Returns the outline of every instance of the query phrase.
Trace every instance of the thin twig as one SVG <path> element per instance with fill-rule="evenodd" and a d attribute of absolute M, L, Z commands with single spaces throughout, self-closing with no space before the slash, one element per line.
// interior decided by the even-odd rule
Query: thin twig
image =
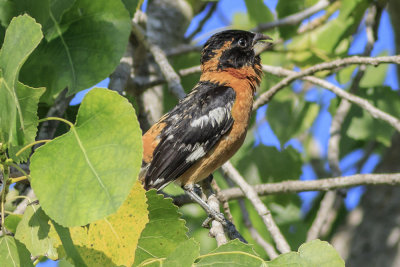
<path fill-rule="evenodd" d="M 382 185 L 400 185 L 400 173 L 396 173 L 392 174 L 357 174 L 349 176 L 312 180 L 302 181 L 296 180 L 292 180 L 275 183 L 262 184 L 251 186 L 252 190 L 255 190 L 256 193 L 261 196 L 274 194 L 293 193 L 311 191 L 329 191 L 335 189 L 353 187 L 363 185 L 375 185 L 373 186 Z M 228 200 L 243 198 L 245 195 L 240 188 L 232 188 L 221 190 L 221 194 Z M 175 205 L 181 206 L 190 203 L 194 203 L 188 198 L 183 195 L 173 196 Z"/>
<path fill-rule="evenodd" d="M 325 195 L 320 203 L 319 210 L 318 208 L 317 214 L 312 224 L 307 233 L 306 242 L 316 239 L 319 235 L 321 229 L 324 224 L 326 219 L 332 208 L 335 202 L 336 198 L 336 192 L 334 191 L 330 191 L 325 194 Z"/>
<path fill-rule="evenodd" d="M 355 56 L 336 60 L 315 65 L 302 71 L 298 72 L 294 72 L 269 89 L 269 90 L 258 97 L 253 106 L 253 109 L 256 109 L 261 106 L 269 102 L 272 97 L 280 90 L 287 86 L 295 80 L 301 78 L 308 76 L 320 71 L 327 70 L 331 70 L 341 68 L 349 65 L 356 64 L 363 64 L 377 66 L 380 64 L 387 63 L 400 64 L 400 54 L 395 56 L 373 57 L 363 57 Z M 399 129 L 400 131 L 400 124 Z"/>
<path fill-rule="evenodd" d="M 309 17 L 325 8 L 329 5 L 331 1 L 327 0 L 319 0 L 315 5 L 308 8 L 299 12 L 286 17 L 276 21 L 265 23 L 260 24 L 256 27 L 251 30 L 252 31 L 257 32 L 261 32 L 277 27 L 289 25 L 295 25 L 300 24 L 301 21 Z"/>
<path fill-rule="evenodd" d="M 150 51 L 159 67 L 162 73 L 168 84 L 169 89 L 177 98 L 182 99 L 186 95 L 183 88 L 181 84 L 180 78 L 169 63 L 167 58 L 165 54 L 160 47 L 156 45 L 149 42 L 145 36 L 140 26 L 134 22 L 132 22 L 132 32 L 143 45 Z"/>
<path fill-rule="evenodd" d="M 186 76 L 192 74 L 199 73 L 201 72 L 201 68 L 199 64 L 198 66 L 190 67 L 191 68 L 182 69 L 179 71 L 179 75 L 182 76 Z"/>
<path fill-rule="evenodd" d="M 328 7 L 327 8 L 325 14 L 302 26 L 301 25 L 297 31 L 297 34 L 302 34 L 315 29 L 320 26 L 328 20 L 334 12 L 335 12 L 339 9 L 341 5 L 341 1 L 335 1 L 333 4 Z"/>
<path fill-rule="evenodd" d="M 243 199 L 239 199 L 238 201 L 244 223 L 246 227 L 249 231 L 252 237 L 265 251 L 271 260 L 277 257 L 279 255 L 278 254 L 273 246 L 265 240 L 262 236 L 254 227 L 249 217 L 249 214 L 245 205 L 245 203 Z"/>
<path fill-rule="evenodd" d="M 251 202 L 260 216 L 264 222 L 273 239 L 276 244 L 277 248 L 281 253 L 286 253 L 291 251 L 290 247 L 285 238 L 282 234 L 274 221 L 270 211 L 268 209 L 258 196 L 257 193 L 244 179 L 233 166 L 230 162 L 226 162 L 221 168 L 224 173 L 239 186 L 242 191 Z"/>
<path fill-rule="evenodd" d="M 169 57 L 184 54 L 192 52 L 200 52 L 202 47 L 189 44 L 182 44 L 175 47 L 167 49 L 165 53 Z"/>
<path fill-rule="evenodd" d="M 198 24 L 196 29 L 189 35 L 187 39 L 190 40 L 194 38 L 194 36 L 198 34 L 203 28 L 203 27 L 205 24 L 210 18 L 216 9 L 217 5 L 218 2 L 212 2 L 207 5 L 209 5 L 209 9 L 206 14 L 203 18 Z"/>

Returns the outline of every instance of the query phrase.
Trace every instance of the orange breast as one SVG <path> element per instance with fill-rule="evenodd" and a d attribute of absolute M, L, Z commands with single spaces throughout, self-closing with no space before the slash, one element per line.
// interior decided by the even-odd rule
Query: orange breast
<path fill-rule="evenodd" d="M 183 185 L 196 183 L 206 178 L 219 167 L 233 156 L 243 143 L 245 138 L 252 108 L 253 100 L 253 90 L 246 79 L 237 79 L 232 76 L 226 84 L 226 85 L 234 88 L 236 95 L 236 99 L 231 112 L 234 119 L 234 122 L 232 127 L 210 151 L 181 176 L 177 179 L 177 183 Z"/>

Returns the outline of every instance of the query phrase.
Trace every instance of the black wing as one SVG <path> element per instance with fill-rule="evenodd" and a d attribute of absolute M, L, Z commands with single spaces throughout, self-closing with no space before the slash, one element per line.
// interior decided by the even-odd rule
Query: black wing
<path fill-rule="evenodd" d="M 209 151 L 232 126 L 234 121 L 231 114 L 231 110 L 236 96 L 235 91 L 229 87 L 209 82 L 200 82 L 187 97 L 182 100 L 174 109 L 167 114 L 163 120 L 167 125 L 163 130 L 160 136 L 160 141 L 153 153 L 153 159 L 150 165 L 145 178 L 145 188 L 162 188 L 180 176 Z"/>

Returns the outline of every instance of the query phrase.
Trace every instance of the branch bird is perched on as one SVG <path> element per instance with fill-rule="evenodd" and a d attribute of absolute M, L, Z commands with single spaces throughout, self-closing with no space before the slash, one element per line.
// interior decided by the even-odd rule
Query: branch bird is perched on
<path fill-rule="evenodd" d="M 257 87 L 260 83 L 262 72 L 259 54 L 261 50 L 257 51 L 259 41 L 271 39 L 267 36 L 262 34 L 238 30 L 227 30 L 215 34 L 206 42 L 202 51 L 201 62 L 202 73 L 199 82 L 193 89 L 176 107 L 166 114 L 143 135 L 143 144 L 144 150 L 142 168 L 140 176 L 146 190 L 153 188 L 160 190 L 173 181 L 181 185 L 191 197 L 199 198 L 193 191 L 193 184 L 197 183 L 208 177 L 215 170 L 232 157 L 242 144 L 246 134 L 253 103 L 253 96 Z"/>

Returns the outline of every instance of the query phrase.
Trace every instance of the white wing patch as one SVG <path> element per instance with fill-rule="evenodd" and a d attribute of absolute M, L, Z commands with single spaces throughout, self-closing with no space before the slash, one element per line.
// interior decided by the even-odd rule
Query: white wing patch
<path fill-rule="evenodd" d="M 202 146 L 198 146 L 186 159 L 185 161 L 188 162 L 196 161 L 198 159 L 204 156 L 206 153 L 203 147 Z"/>
<path fill-rule="evenodd" d="M 202 128 L 210 122 L 213 128 L 217 124 L 219 124 L 223 121 L 226 116 L 230 116 L 229 112 L 232 106 L 232 103 L 228 103 L 225 107 L 219 107 L 212 110 L 206 115 L 204 115 L 192 121 L 191 121 L 190 125 L 193 127 L 198 127 Z"/>

